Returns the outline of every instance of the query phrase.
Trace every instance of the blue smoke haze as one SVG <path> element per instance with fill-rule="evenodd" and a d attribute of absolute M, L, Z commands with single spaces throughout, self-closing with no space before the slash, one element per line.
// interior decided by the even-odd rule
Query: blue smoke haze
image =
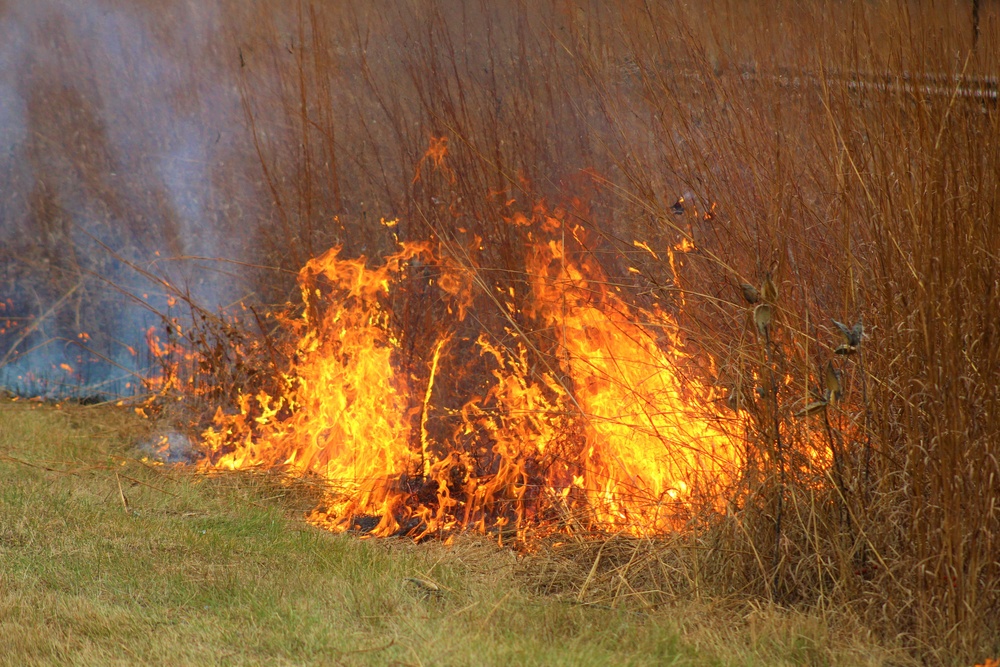
<path fill-rule="evenodd" d="M 144 350 L 146 329 L 160 322 L 155 313 L 126 297 L 129 292 L 158 312 L 168 312 L 166 291 L 108 253 L 102 243 L 127 261 L 166 279 L 208 310 L 218 309 L 241 297 L 240 275 L 233 267 L 182 259 L 190 256 L 242 260 L 252 231 L 247 220 L 234 220 L 235 211 L 253 209 L 258 167 L 244 156 L 247 149 L 240 95 L 229 54 L 219 48 L 222 16 L 215 3 L 164 2 L 155 12 L 145 5 L 106 1 L 13 0 L 0 14 L 0 178 L 5 184 L 0 209 L 0 300 L 8 303 L 0 313 L 0 385 L 25 393 L 126 395 L 139 388 L 133 373 L 147 373 L 150 360 Z M 242 171 L 225 174 L 237 164 Z"/>

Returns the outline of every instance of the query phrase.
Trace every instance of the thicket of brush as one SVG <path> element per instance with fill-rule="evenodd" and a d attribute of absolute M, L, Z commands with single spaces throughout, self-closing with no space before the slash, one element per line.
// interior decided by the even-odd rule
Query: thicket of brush
<path fill-rule="evenodd" d="M 399 216 L 398 237 L 453 242 L 459 225 L 487 239 L 476 263 L 485 301 L 496 287 L 523 295 L 523 237 L 505 221 L 511 207 L 526 210 L 540 200 L 565 205 L 599 240 L 589 249 L 636 304 L 655 299 L 681 320 L 689 346 L 715 360 L 713 382 L 729 391 L 746 424 L 747 468 L 726 513 L 668 541 L 593 543 L 573 549 L 582 566 L 535 570 L 540 585 L 615 604 L 637 599 L 649 605 L 675 593 L 748 596 L 854 612 L 881 636 L 897 638 L 932 659 L 965 659 L 1000 649 L 1000 561 L 998 554 L 1000 306 L 1000 153 L 996 99 L 997 16 L 983 12 L 974 50 L 971 7 L 959 2 L 940 6 L 797 3 L 764 7 L 719 3 L 704 6 L 562 3 L 500 8 L 472 3 L 428 2 L 396 7 L 381 18 L 304 7 L 290 30 L 300 48 L 248 67 L 247 114 L 256 123 L 282 99 L 286 133 L 270 135 L 260 152 L 280 213 L 280 225 L 260 228 L 275 256 L 263 263 L 293 268 L 312 253 L 338 242 L 349 252 L 375 255 L 391 247 L 391 233 L 377 224 L 381 216 Z M 767 327 L 741 296 L 740 283 L 762 285 L 770 274 L 778 295 Z M 432 137 L 448 137 L 448 173 L 412 175 Z M 662 260 L 635 249 L 633 239 L 663 249 L 687 238 L 698 250 L 678 256 L 680 285 Z M 863 324 L 864 336 L 852 346 L 832 321 Z M 253 82 L 262 71 L 282 84 L 277 99 Z M 833 457 L 822 467 L 809 458 L 818 435 Z M 425 323 L 400 322 L 407 336 L 426 336 Z"/>
<path fill-rule="evenodd" d="M 971 24 L 957 22 L 955 8 L 799 6 L 756 12 L 739 7 L 710 7 L 689 15 L 677 7 L 546 7 L 512 11 L 437 2 L 399 10 L 373 30 L 368 18 L 305 14 L 299 27 L 303 50 L 287 72 L 291 151 L 263 155 L 274 173 L 292 173 L 283 211 L 302 242 L 302 257 L 334 241 L 373 255 L 379 249 L 354 247 L 372 235 L 329 228 L 329 216 L 371 230 L 378 215 L 399 215 L 402 238 L 442 237 L 461 224 L 489 240 L 479 264 L 487 285 L 519 289 L 523 239 L 511 230 L 496 192 L 527 208 L 540 199 L 586 201 L 584 224 L 598 231 L 608 274 L 633 285 L 632 298 L 654 291 L 678 313 L 690 339 L 718 362 L 718 382 L 746 396 L 748 471 L 729 515 L 676 544 L 631 545 L 633 563 L 624 573 L 612 558 L 585 569 L 574 593 L 583 596 L 597 574 L 620 578 L 611 599 L 643 590 L 749 595 L 834 608 L 847 603 L 887 637 L 902 633 L 922 652 L 948 647 L 955 656 L 996 649 L 998 564 L 995 554 L 998 426 L 995 369 L 1000 367 L 998 263 L 996 107 L 965 94 L 980 87 L 996 43 L 984 39 L 971 51 Z M 772 270 L 779 294 L 774 321 L 762 346 L 735 285 L 760 282 Z M 683 285 L 673 285 L 664 266 L 630 248 L 634 238 L 663 248 L 687 237 L 700 249 L 683 257 Z M 432 136 L 448 136 L 452 180 L 410 177 Z M 820 470 L 801 459 L 811 446 L 807 420 L 823 420 L 834 465 Z M 793 417 L 825 393 L 825 373 L 832 362 L 846 396 L 805 419 Z M 866 334 L 855 355 L 834 355 L 842 340 L 833 320 L 864 323 Z M 347 34 L 362 42 L 341 54 L 332 46 Z M 249 85 L 251 111 L 272 101 Z M 683 194 L 689 206 L 679 217 L 670 207 Z M 641 278 L 623 279 L 625 265 L 641 268 Z M 284 261 L 301 260 L 281 245 Z"/>
<path fill-rule="evenodd" d="M 680 4 L 556 2 L 517 5 L 427 0 L 369 10 L 302 2 L 292 11 L 242 8 L 233 29 L 252 156 L 264 170 L 257 188 L 273 202 L 265 223 L 253 228 L 254 268 L 244 268 L 262 304 L 284 304 L 294 293 L 292 276 L 310 257 L 341 244 L 344 256 L 386 254 L 401 240 L 436 239 L 444 249 L 462 246 L 458 227 L 485 240 L 475 262 L 480 289 L 474 295 L 483 328 L 502 331 L 505 320 L 489 296 L 498 288 L 526 300 L 525 233 L 507 220 L 541 202 L 564 207 L 594 240 L 587 249 L 626 298 L 643 307 L 656 303 L 676 317 L 709 382 L 730 395 L 745 432 L 747 466 L 725 512 L 670 538 L 549 546 L 531 574 L 542 588 L 610 604 L 656 604 L 676 594 L 766 599 L 855 615 L 882 637 L 899 641 L 927 660 L 964 660 L 1000 651 L 1000 524 L 996 501 L 1000 487 L 1000 221 L 1000 115 L 996 105 L 997 13 L 982 7 L 975 49 L 971 4 L 861 3 Z M 260 314 L 241 333 L 209 321 L 195 331 L 211 372 L 226 370 L 222 388 L 273 382 L 260 368 L 238 369 L 217 338 L 237 339 L 273 369 L 270 322 Z M 442 316 L 428 295 L 404 289 L 394 305 L 408 372 L 423 375 Z M 775 288 L 769 323 L 741 294 L 741 283 L 762 286 L 769 276 Z M 663 249 L 686 239 L 697 249 L 676 255 L 677 272 L 632 241 Z M 447 137 L 446 172 L 420 163 L 432 139 Z M 863 323 L 864 337 L 852 349 L 833 322 Z M 822 466 L 811 455 L 818 443 L 833 454 Z M 464 396 L 459 373 L 445 395 Z"/>

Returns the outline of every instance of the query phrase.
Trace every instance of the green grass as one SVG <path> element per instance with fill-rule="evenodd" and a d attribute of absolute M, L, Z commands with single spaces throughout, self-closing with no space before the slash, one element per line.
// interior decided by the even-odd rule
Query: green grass
<path fill-rule="evenodd" d="M 135 445 L 150 427 L 124 410 L 0 402 L 0 664 L 112 665 L 117 664 L 225 665 L 255 664 L 378 665 L 623 665 L 886 664 L 886 651 L 845 642 L 820 617 L 762 610 L 751 613 L 690 602 L 649 614 L 580 605 L 529 593 L 517 573 L 531 562 L 480 538 L 466 537 L 449 546 L 434 542 L 416 545 L 406 540 L 366 540 L 323 532 L 304 524 L 296 504 L 309 505 L 270 476 L 241 473 L 208 478 L 189 469 L 151 465 L 139 460 Z M 429 597 L 406 579 L 413 576 L 438 583 L 443 593 Z"/>

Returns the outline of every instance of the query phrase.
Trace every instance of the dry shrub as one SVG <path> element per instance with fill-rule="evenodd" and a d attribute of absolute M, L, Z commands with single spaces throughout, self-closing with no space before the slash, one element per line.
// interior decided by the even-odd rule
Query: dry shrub
<path fill-rule="evenodd" d="M 527 236 L 507 219 L 542 202 L 563 206 L 594 241 L 583 250 L 599 261 L 610 284 L 637 308 L 657 306 L 678 320 L 694 371 L 732 395 L 746 450 L 747 466 L 721 513 L 694 513 L 686 530 L 664 538 L 573 541 L 531 559 L 539 588 L 605 604 L 658 604 L 676 595 L 731 596 L 843 611 L 929 660 L 961 660 L 1000 650 L 996 506 L 1000 436 L 996 369 L 1000 367 L 1000 246 L 996 61 L 1000 62 L 996 8 L 982 5 L 976 45 L 967 3 L 735 3 L 679 4 L 558 2 L 509 5 L 423 0 L 384 8 L 307 3 L 234 7 L 227 38 L 240 57 L 227 73 L 240 83 L 249 136 L 230 155 L 262 166 L 261 180 L 232 190 L 266 195 L 249 238 L 243 273 L 260 302 L 283 308 L 295 292 L 291 277 L 310 257 L 339 244 L 345 256 L 382 257 L 401 241 L 431 239 L 477 272 L 476 327 L 500 333 L 506 322 L 489 295 L 510 292 L 523 313 L 529 293 L 524 273 Z M 400 366 L 420 380 L 443 319 L 424 293 L 409 288 L 392 297 L 393 324 L 404 342 Z M 257 386 L 277 367 L 272 350 L 289 349 L 273 321 L 243 321 L 248 370 L 228 371 L 220 387 Z M 454 409 L 489 376 L 473 362 L 439 393 L 441 405 Z M 761 327 L 738 285 L 761 285 L 769 275 L 776 286 L 771 323 Z M 207 378 L 233 361 L 215 345 L 231 334 L 193 334 L 196 347 L 208 353 Z M 844 341 L 833 321 L 864 324 L 865 335 L 854 354 L 835 354 Z M 429 144 L 447 138 L 446 169 L 421 164 Z M 826 402 L 831 362 L 844 397 Z M 61 238 L 68 237 L 66 222 L 42 212 Z M 38 210 L 59 210 L 40 189 Z M 232 401 L 205 381 L 212 401 Z"/>
<path fill-rule="evenodd" d="M 576 218 L 600 238 L 591 250 L 638 305 L 657 300 L 681 319 L 689 348 L 716 361 L 704 369 L 718 385 L 740 392 L 749 465 L 725 515 L 698 522 L 675 537 L 646 541 L 617 537 L 563 547 L 535 573 L 541 588 L 611 603 L 695 593 L 769 598 L 788 604 L 844 607 L 881 633 L 929 655 L 971 656 L 998 648 L 996 559 L 997 423 L 998 305 L 997 132 L 994 31 L 982 31 L 973 51 L 968 13 L 913 5 L 678 6 L 557 4 L 504 9 L 431 1 L 396 10 L 389 18 L 328 16 L 316 7 L 299 20 L 304 42 L 317 48 L 287 71 L 289 132 L 324 139 L 275 145 L 275 163 L 294 165 L 290 213 L 303 231 L 292 236 L 377 253 L 390 239 L 369 233 L 373 215 L 399 215 L 398 238 L 454 240 L 454 227 L 465 226 L 489 242 L 475 263 L 484 289 L 523 289 L 523 239 L 506 222 L 502 197 L 526 208 L 539 199 L 587 202 Z M 340 195 L 323 200 L 341 211 L 333 227 L 316 215 L 311 171 L 321 151 L 336 152 Z M 739 294 L 739 282 L 758 284 L 771 274 L 778 291 L 774 321 L 763 336 Z M 430 137 L 447 136 L 449 173 L 411 179 Z M 824 397 L 825 370 L 832 361 L 845 396 L 805 418 L 793 416 Z M 688 239 L 698 250 L 675 256 L 676 270 L 632 246 L 633 239 L 663 249 Z M 833 354 L 844 341 L 832 320 L 864 324 L 865 337 L 854 355 Z M 323 43 L 331 35 L 350 35 L 360 41 L 345 52 Z M 996 26 L 996 15 L 983 11 L 979 25 Z M 356 84 L 337 90 L 323 77 Z"/>

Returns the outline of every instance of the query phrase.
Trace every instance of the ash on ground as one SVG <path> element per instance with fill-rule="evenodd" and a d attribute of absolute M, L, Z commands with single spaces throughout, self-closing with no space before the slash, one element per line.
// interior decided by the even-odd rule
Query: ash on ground
<path fill-rule="evenodd" d="M 167 464 L 182 463 L 194 463 L 199 457 L 198 453 L 194 446 L 195 442 L 189 435 L 173 430 L 169 430 L 156 433 L 146 438 L 139 443 L 139 449 L 153 459 Z"/>

